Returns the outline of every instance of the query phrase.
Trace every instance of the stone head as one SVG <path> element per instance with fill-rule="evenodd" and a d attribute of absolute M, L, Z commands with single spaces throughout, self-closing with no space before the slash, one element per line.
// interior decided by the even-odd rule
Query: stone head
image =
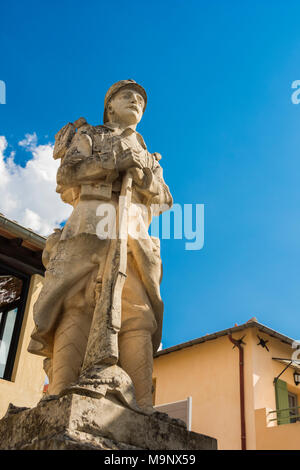
<path fill-rule="evenodd" d="M 111 122 L 119 123 L 124 126 L 137 125 L 140 121 L 146 108 L 147 98 L 145 90 L 133 80 L 124 80 L 116 83 L 109 89 L 105 97 L 104 108 L 104 123 Z"/>

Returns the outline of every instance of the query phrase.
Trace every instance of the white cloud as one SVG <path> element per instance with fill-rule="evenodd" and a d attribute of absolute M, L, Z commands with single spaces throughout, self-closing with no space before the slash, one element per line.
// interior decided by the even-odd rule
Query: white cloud
<path fill-rule="evenodd" d="M 27 150 L 33 150 L 37 145 L 37 137 L 36 133 L 32 134 L 26 134 L 24 139 L 17 144 L 21 146 L 23 147 Z"/>
<path fill-rule="evenodd" d="M 15 152 L 5 155 L 8 146 L 6 138 L 0 135 L 0 212 L 9 218 L 15 220 L 26 227 L 32 228 L 35 231 L 43 235 L 47 235 L 64 220 L 71 214 L 72 207 L 62 202 L 59 195 L 55 192 L 56 184 L 56 173 L 60 162 L 52 158 L 53 148 L 52 144 L 42 145 L 38 145 L 36 133 L 33 134 L 26 134 L 25 139 L 19 142 L 19 145 L 26 149 L 30 155 L 25 167 L 16 164 L 14 159 Z"/>

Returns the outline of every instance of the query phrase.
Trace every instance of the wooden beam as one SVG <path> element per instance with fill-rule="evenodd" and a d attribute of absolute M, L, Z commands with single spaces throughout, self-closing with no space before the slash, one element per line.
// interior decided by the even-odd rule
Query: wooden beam
<path fill-rule="evenodd" d="M 42 263 L 42 251 L 33 251 L 21 245 L 22 240 L 17 238 L 13 239 L 8 239 L 4 237 L 0 236 L 0 254 L 6 257 L 11 259 L 11 263 L 19 262 L 24 264 L 34 269 L 34 271 L 38 271 L 43 273 L 45 269 Z"/>
<path fill-rule="evenodd" d="M 42 276 L 44 276 L 45 269 L 44 267 L 40 268 L 36 268 L 31 265 L 25 263 L 18 260 L 17 259 L 6 256 L 0 253 L 0 271 L 2 271 L 1 266 L 2 265 L 6 265 L 9 267 L 28 275 L 38 274 Z"/>

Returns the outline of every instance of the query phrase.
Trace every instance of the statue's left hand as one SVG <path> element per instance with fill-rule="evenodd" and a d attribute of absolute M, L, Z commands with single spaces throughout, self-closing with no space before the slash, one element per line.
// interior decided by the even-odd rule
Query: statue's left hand
<path fill-rule="evenodd" d="M 141 186 L 144 184 L 145 176 L 143 170 L 139 168 L 130 168 L 132 169 L 128 170 L 130 174 L 132 177 L 133 181 L 136 185 Z"/>
<path fill-rule="evenodd" d="M 118 171 L 124 171 L 135 168 L 142 168 L 142 166 L 140 160 L 139 154 L 132 149 L 128 148 L 122 153 L 117 157 L 117 167 Z"/>

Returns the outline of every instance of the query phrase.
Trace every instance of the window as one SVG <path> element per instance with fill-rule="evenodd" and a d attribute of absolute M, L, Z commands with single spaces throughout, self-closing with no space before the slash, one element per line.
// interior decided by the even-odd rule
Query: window
<path fill-rule="evenodd" d="M 298 402 L 297 395 L 294 394 L 289 392 L 288 394 L 288 398 L 290 413 L 290 422 L 293 423 L 294 423 L 300 419 L 296 416 L 299 414 L 298 406 Z"/>
<path fill-rule="evenodd" d="M 18 344 L 27 296 L 29 281 L 29 276 L 16 272 L 7 267 L 0 264 L 0 379 L 11 380 L 12 373 Z"/>

